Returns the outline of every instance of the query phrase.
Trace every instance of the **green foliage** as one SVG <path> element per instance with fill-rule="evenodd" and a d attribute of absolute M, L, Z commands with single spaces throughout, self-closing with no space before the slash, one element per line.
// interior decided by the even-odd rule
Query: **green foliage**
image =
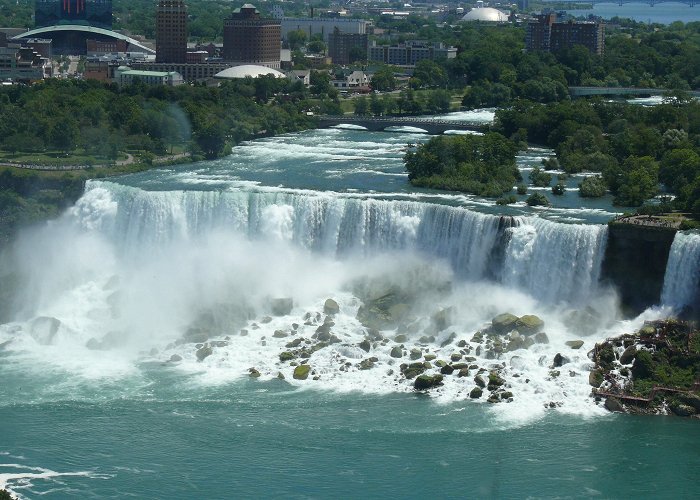
<path fill-rule="evenodd" d="M 373 90 L 382 91 L 390 91 L 395 89 L 397 84 L 393 71 L 389 66 L 383 66 L 374 73 L 371 80 L 370 85 Z"/>
<path fill-rule="evenodd" d="M 539 168 L 535 167 L 531 172 L 529 177 L 532 184 L 536 187 L 549 187 L 552 179 L 552 175 L 548 173 L 541 171 Z"/>
<path fill-rule="evenodd" d="M 526 202 L 528 206 L 549 206 L 550 204 L 549 200 L 544 194 L 540 193 L 533 193 L 527 198 Z"/>
<path fill-rule="evenodd" d="M 555 195 L 560 196 L 564 195 L 564 194 L 566 190 L 565 184 L 561 182 L 556 183 L 552 188 L 552 194 Z"/>
<path fill-rule="evenodd" d="M 588 197 L 593 198 L 600 197 L 604 196 L 607 190 L 606 185 L 602 177 L 598 176 L 592 176 L 590 177 L 586 177 L 579 185 L 579 195 L 582 197 Z"/>
<path fill-rule="evenodd" d="M 518 147 L 502 135 L 495 133 L 489 133 L 483 136 L 443 136 L 433 137 L 429 141 L 406 153 L 404 159 L 411 183 L 418 186 L 467 192 L 484 196 L 496 197 L 511 190 L 514 183 L 519 180 L 519 173 L 515 165 L 515 155 Z"/>
<path fill-rule="evenodd" d="M 511 195 L 506 197 L 502 197 L 496 200 L 496 204 L 499 205 L 507 205 L 512 204 L 517 202 L 517 198 L 513 195 Z"/>
<path fill-rule="evenodd" d="M 517 185 L 517 194 L 519 195 L 523 195 L 527 194 L 528 189 L 526 185 L 521 183 Z"/>

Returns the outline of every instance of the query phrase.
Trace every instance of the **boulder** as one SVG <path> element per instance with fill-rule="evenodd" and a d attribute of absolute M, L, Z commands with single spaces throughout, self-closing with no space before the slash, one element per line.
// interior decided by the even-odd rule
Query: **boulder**
<path fill-rule="evenodd" d="M 363 360 L 358 364 L 358 368 L 361 370 L 367 370 L 372 368 L 375 366 L 374 362 L 372 358 L 368 358 Z"/>
<path fill-rule="evenodd" d="M 275 330 L 273 334 L 273 337 L 276 338 L 284 338 L 288 336 L 288 334 L 281 330 Z"/>
<path fill-rule="evenodd" d="M 29 327 L 30 334 L 38 344 L 47 345 L 52 344 L 57 333 L 61 325 L 61 321 L 53 317 L 40 316 L 35 318 L 30 322 Z"/>
<path fill-rule="evenodd" d="M 677 401 L 673 401 L 669 406 L 671 411 L 678 416 L 684 417 L 688 417 L 694 415 L 696 411 L 694 407 Z"/>
<path fill-rule="evenodd" d="M 394 358 L 399 358 L 403 357 L 403 352 L 401 347 L 400 346 L 396 346 L 391 349 L 390 356 Z"/>
<path fill-rule="evenodd" d="M 585 341 L 579 340 L 575 340 L 571 341 L 568 341 L 564 343 L 571 348 L 576 350 L 580 349 L 583 345 Z"/>
<path fill-rule="evenodd" d="M 271 300 L 270 304 L 271 312 L 274 316 L 285 316 L 290 314 L 293 308 L 293 298 L 276 298 Z"/>
<path fill-rule="evenodd" d="M 560 367 L 570 362 L 569 358 L 568 358 L 564 356 L 559 353 L 557 353 L 554 358 L 552 366 L 553 367 L 555 368 Z"/>
<path fill-rule="evenodd" d="M 603 383 L 604 377 L 603 372 L 599 369 L 595 369 L 590 372 L 589 377 L 589 383 L 592 387 L 597 388 Z"/>
<path fill-rule="evenodd" d="M 370 344 L 369 340 L 366 339 L 359 343 L 359 347 L 366 352 L 369 352 L 371 348 L 371 344 Z"/>
<path fill-rule="evenodd" d="M 421 350 L 417 348 L 414 348 L 410 350 L 410 359 L 412 360 L 416 360 L 421 358 L 422 356 L 422 352 Z"/>
<path fill-rule="evenodd" d="M 399 334 L 394 337 L 394 341 L 398 343 L 403 343 L 407 341 L 407 336 L 404 334 Z"/>
<path fill-rule="evenodd" d="M 286 351 L 281 353 L 280 352 L 279 358 L 281 362 L 284 362 L 289 361 L 295 358 L 295 356 L 292 352 Z"/>
<path fill-rule="evenodd" d="M 434 354 L 425 354 L 424 359 L 427 361 L 432 361 L 436 359 L 436 355 Z"/>
<path fill-rule="evenodd" d="M 471 391 L 469 395 L 471 399 L 477 399 L 481 397 L 483 393 L 483 389 L 480 387 L 474 387 Z"/>
<path fill-rule="evenodd" d="M 478 387 L 483 389 L 484 388 L 486 387 L 486 383 L 480 375 L 476 375 L 474 379 L 474 381 L 477 385 Z"/>
<path fill-rule="evenodd" d="M 452 353 L 450 357 L 451 361 L 456 362 L 462 359 L 462 354 L 458 353 Z"/>
<path fill-rule="evenodd" d="M 452 323 L 453 308 L 449 307 L 449 308 L 442 309 L 432 315 L 431 320 L 432 325 L 435 329 L 436 333 L 444 330 Z"/>
<path fill-rule="evenodd" d="M 431 375 L 419 375 L 416 379 L 414 383 L 414 388 L 417 390 L 425 390 L 442 385 L 443 376 L 439 374 L 429 376 Z"/>
<path fill-rule="evenodd" d="M 692 394 L 683 394 L 676 397 L 681 402 L 685 404 L 693 407 L 696 411 L 696 412 L 700 412 L 700 396 Z"/>
<path fill-rule="evenodd" d="M 171 362 L 177 362 L 182 361 L 182 357 L 181 356 L 177 354 L 172 354 L 169 360 Z"/>
<path fill-rule="evenodd" d="M 607 410 L 613 412 L 625 413 L 625 409 L 617 398 L 612 397 L 608 397 L 605 402 L 604 405 Z"/>
<path fill-rule="evenodd" d="M 300 365 L 295 368 L 293 374 L 293 378 L 299 380 L 306 380 L 308 377 L 310 371 L 310 367 L 309 365 L 303 364 L 304 365 Z"/>
<path fill-rule="evenodd" d="M 198 361 L 202 361 L 213 353 L 213 351 L 211 347 L 207 346 L 203 346 L 196 351 L 196 356 Z"/>
<path fill-rule="evenodd" d="M 542 331 L 544 327 L 544 321 L 536 315 L 524 315 L 516 321 L 515 325 L 520 334 L 528 336 L 530 335 L 534 335 Z"/>
<path fill-rule="evenodd" d="M 543 332 L 538 332 L 534 337 L 534 341 L 539 344 L 548 344 L 549 340 L 547 334 Z"/>
<path fill-rule="evenodd" d="M 256 378 L 260 377 L 261 374 L 260 373 L 257 369 L 253 368 L 250 368 L 249 371 L 249 376 L 252 378 Z"/>
<path fill-rule="evenodd" d="M 493 371 L 489 373 L 488 380 L 488 384 L 487 388 L 491 391 L 493 391 L 497 389 L 501 386 L 505 384 L 505 380 L 499 376 L 497 372 Z"/>
<path fill-rule="evenodd" d="M 619 362 L 626 365 L 632 363 L 635 357 L 637 350 L 635 345 L 631 345 L 626 348 L 622 355 L 620 357 Z"/>
<path fill-rule="evenodd" d="M 501 335 L 505 334 L 510 332 L 516 328 L 516 322 L 518 321 L 518 317 L 510 313 L 504 313 L 497 316 L 492 319 L 492 328 L 495 333 Z"/>
<path fill-rule="evenodd" d="M 426 369 L 425 365 L 419 362 L 415 362 L 417 363 L 402 364 L 400 368 L 402 373 L 406 379 L 411 379 L 423 373 Z"/>
<path fill-rule="evenodd" d="M 445 365 L 445 366 L 441 368 L 440 373 L 444 375 L 451 375 L 455 370 L 455 368 L 453 366 L 449 365 Z"/>
<path fill-rule="evenodd" d="M 338 303 L 334 300 L 330 298 L 325 301 L 324 306 L 324 313 L 328 315 L 334 315 L 339 313 L 339 307 Z"/>
<path fill-rule="evenodd" d="M 456 337 L 456 333 L 453 332 L 449 334 L 449 335 L 440 345 L 441 347 L 445 347 L 449 345 L 454 341 Z"/>

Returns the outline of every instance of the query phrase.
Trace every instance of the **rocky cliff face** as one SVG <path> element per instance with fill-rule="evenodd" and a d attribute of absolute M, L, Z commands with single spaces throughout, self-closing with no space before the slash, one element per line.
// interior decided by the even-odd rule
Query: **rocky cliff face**
<path fill-rule="evenodd" d="M 619 292 L 623 308 L 627 314 L 638 314 L 648 307 L 659 303 L 670 249 L 677 230 L 669 228 L 642 226 L 620 223 L 610 223 L 608 237 L 602 271 L 602 280 L 615 286 Z"/>

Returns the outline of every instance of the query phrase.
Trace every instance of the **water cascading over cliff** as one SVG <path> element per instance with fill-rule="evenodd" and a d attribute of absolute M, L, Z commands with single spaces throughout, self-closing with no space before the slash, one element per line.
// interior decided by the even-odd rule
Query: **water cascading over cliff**
<path fill-rule="evenodd" d="M 700 233 L 690 233 L 678 232 L 675 237 L 670 250 L 665 276 L 661 300 L 662 304 L 681 310 L 685 307 L 700 308 Z"/>
<path fill-rule="evenodd" d="M 447 206 L 406 201 L 390 201 L 328 194 L 275 191 L 148 191 L 107 182 L 92 181 L 73 211 L 79 223 L 108 237 L 125 255 L 136 258 L 144 252 L 157 252 L 168 244 L 183 240 L 194 240 L 212 232 L 232 232 L 253 240 L 271 238 L 278 242 L 288 242 L 325 256 L 338 257 L 357 255 L 369 256 L 387 251 L 408 251 L 446 261 L 459 278 L 470 280 L 490 279 L 531 294 L 544 302 L 583 300 L 591 294 L 597 285 L 607 228 L 599 225 L 561 224 L 534 217 L 498 217 Z"/>

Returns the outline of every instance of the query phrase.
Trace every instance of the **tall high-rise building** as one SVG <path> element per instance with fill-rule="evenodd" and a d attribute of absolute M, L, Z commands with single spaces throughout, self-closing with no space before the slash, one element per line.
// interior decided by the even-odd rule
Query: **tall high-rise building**
<path fill-rule="evenodd" d="M 526 50 L 531 51 L 535 50 L 556 51 L 579 45 L 583 46 L 595 54 L 603 55 L 605 40 L 605 24 L 597 22 L 556 22 L 556 13 L 537 16 L 537 21 L 528 23 L 526 34 Z"/>
<path fill-rule="evenodd" d="M 111 29 L 112 25 L 112 0 L 36 0 L 35 7 L 35 27 L 40 27 L 51 26 L 61 24 L 69 24 L 86 25 L 104 28 Z"/>
<path fill-rule="evenodd" d="M 223 56 L 224 60 L 233 62 L 257 64 L 279 69 L 280 65 L 281 33 L 280 20 L 262 18 L 256 7 L 250 4 L 245 4 L 240 9 L 236 9 L 229 18 L 224 20 L 224 33 Z"/>
<path fill-rule="evenodd" d="M 156 10 L 156 62 L 161 63 L 186 63 L 187 57 L 187 8 L 183 0 L 159 0 Z"/>
<path fill-rule="evenodd" d="M 346 65 L 357 60 L 366 60 L 368 49 L 368 35 L 355 33 L 343 33 L 336 27 L 333 32 L 328 35 L 328 54 L 331 58 L 334 64 Z"/>

